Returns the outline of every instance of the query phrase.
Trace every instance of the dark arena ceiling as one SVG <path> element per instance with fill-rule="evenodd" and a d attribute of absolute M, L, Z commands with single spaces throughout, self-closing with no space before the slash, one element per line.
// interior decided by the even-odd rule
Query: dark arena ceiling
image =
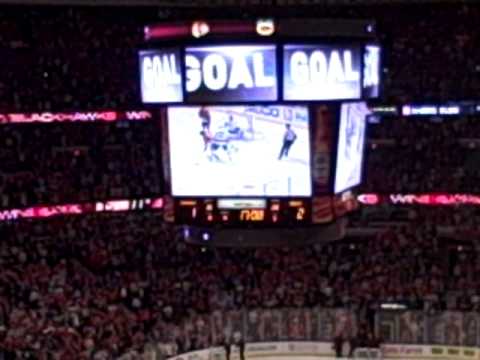
<path fill-rule="evenodd" d="M 418 3 L 416 4 L 443 3 L 475 3 L 479 0 L 0 0 L 0 4 L 21 5 L 60 5 L 67 6 L 71 5 L 78 6 L 157 6 L 173 8 L 203 7 L 201 8 L 212 7 L 237 6 L 259 6 L 263 7 L 268 6 L 307 6 L 330 5 L 367 5 L 390 4 L 397 4 L 402 3 L 407 4 Z"/>

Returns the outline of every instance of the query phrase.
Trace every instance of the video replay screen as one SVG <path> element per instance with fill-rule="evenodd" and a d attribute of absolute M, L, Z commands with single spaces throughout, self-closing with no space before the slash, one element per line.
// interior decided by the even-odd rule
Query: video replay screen
<path fill-rule="evenodd" d="M 311 180 L 309 116 L 308 108 L 303 106 L 221 106 L 191 107 L 169 107 L 168 118 L 172 192 L 173 196 L 220 196 L 244 197 L 251 196 L 306 197 L 311 196 Z"/>
<path fill-rule="evenodd" d="M 338 146 L 334 187 L 334 191 L 336 194 L 351 188 L 360 184 L 362 179 L 362 174 L 367 116 L 371 113 L 365 102 L 359 102 L 357 103 L 347 103 L 341 105 L 339 134 L 338 139 Z"/>

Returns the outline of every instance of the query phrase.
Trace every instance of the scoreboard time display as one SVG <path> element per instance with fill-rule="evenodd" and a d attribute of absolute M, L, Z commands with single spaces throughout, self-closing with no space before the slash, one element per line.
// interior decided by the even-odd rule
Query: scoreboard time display
<path fill-rule="evenodd" d="M 313 44 L 264 44 L 253 44 L 221 45 L 170 47 L 140 51 L 139 56 L 142 99 L 144 103 L 173 104 L 240 103 L 307 102 L 338 100 L 354 100 L 379 96 L 380 79 L 380 48 L 373 44 L 338 45 L 317 43 Z"/>

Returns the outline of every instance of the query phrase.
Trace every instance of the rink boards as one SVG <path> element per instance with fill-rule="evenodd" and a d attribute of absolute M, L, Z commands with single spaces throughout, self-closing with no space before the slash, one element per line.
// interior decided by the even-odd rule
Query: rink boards
<path fill-rule="evenodd" d="M 370 352 L 359 349 L 358 354 L 352 359 L 389 359 L 422 360 L 428 359 L 435 360 L 456 360 L 479 359 L 480 352 L 477 348 L 434 345 L 411 345 L 389 344 L 382 346 L 381 351 L 375 350 Z M 296 360 L 337 359 L 332 348 L 332 343 L 326 342 L 276 342 L 272 343 L 260 343 L 246 344 L 245 359 L 275 359 Z M 225 355 L 224 350 L 220 348 L 212 348 L 169 358 L 169 360 L 225 360 Z M 232 360 L 239 360 L 238 352 L 234 349 L 230 358 Z"/>

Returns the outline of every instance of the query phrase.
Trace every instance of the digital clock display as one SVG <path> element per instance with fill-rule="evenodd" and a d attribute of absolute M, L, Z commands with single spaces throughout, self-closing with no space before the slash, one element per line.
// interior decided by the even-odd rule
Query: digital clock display
<path fill-rule="evenodd" d="M 240 221 L 252 222 L 263 221 L 265 220 L 265 210 L 261 209 L 245 209 L 240 211 Z"/>

